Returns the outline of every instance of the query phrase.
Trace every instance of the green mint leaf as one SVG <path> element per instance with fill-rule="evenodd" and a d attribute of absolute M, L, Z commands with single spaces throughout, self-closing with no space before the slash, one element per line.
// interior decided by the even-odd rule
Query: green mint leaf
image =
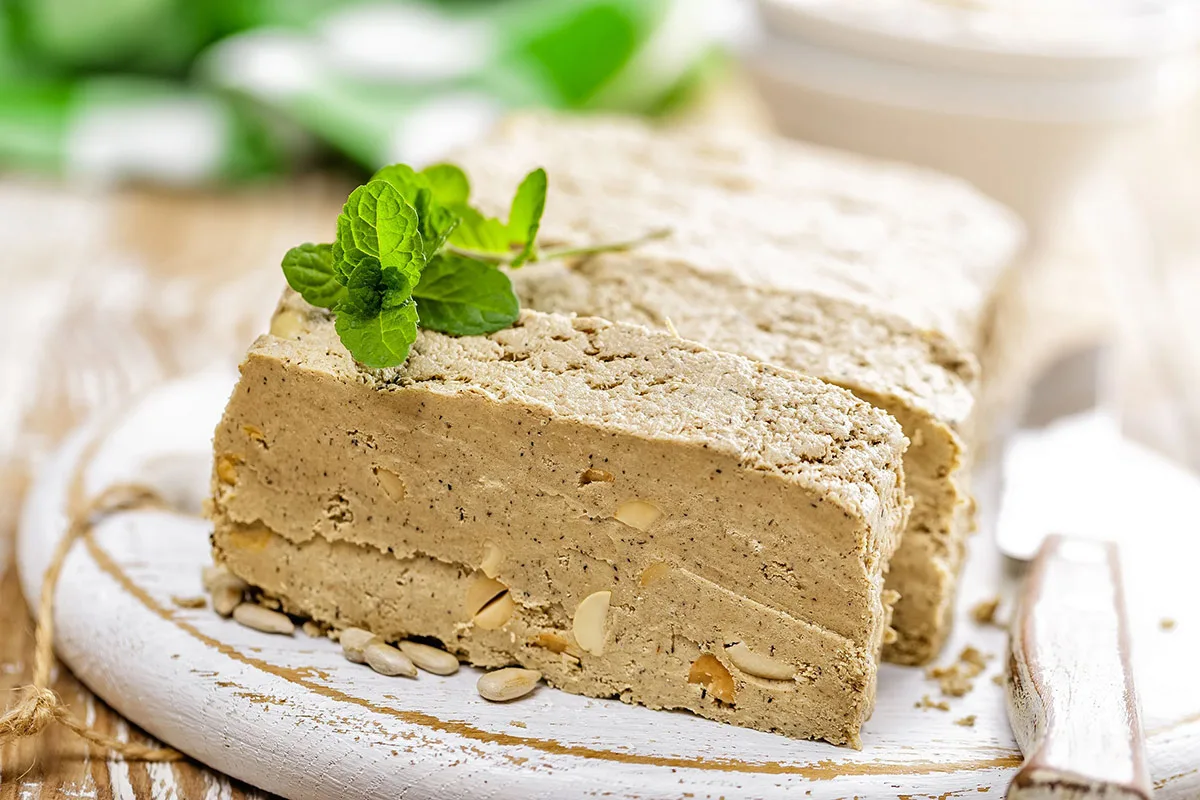
<path fill-rule="evenodd" d="M 470 185 L 466 174 L 458 167 L 452 164 L 437 164 L 425 168 L 420 173 L 427 180 L 435 201 L 446 208 L 450 208 L 467 203 L 470 193 Z"/>
<path fill-rule="evenodd" d="M 418 209 L 422 223 L 422 234 L 425 238 L 425 256 L 427 261 L 433 258 L 444 246 L 449 238 L 460 222 L 459 216 L 451 210 L 432 201 L 431 194 L 417 197 Z"/>
<path fill-rule="evenodd" d="M 545 171 L 539 168 L 528 174 L 515 192 L 507 224 L 469 205 L 471 185 L 462 170 L 453 164 L 437 164 L 420 172 L 400 163 L 380 170 L 368 183 L 352 192 L 338 217 L 335 242 L 326 245 L 304 244 L 289 251 L 282 264 L 288 282 L 311 304 L 333 309 L 337 334 L 356 361 L 369 368 L 393 367 L 405 363 L 420 326 L 457 336 L 487 334 L 514 324 L 521 306 L 508 276 L 496 266 L 516 267 L 538 258 L 536 241 L 545 207 L 548 181 Z M 559 251 L 557 255 L 625 248 L 632 243 Z M 442 252 L 448 241 L 460 249 L 456 253 Z"/>
<path fill-rule="evenodd" d="M 382 309 L 395 307 L 404 304 L 412 295 L 412 284 L 404 272 L 394 267 L 383 267 L 374 256 L 365 256 L 354 268 L 347 281 L 346 292 L 336 311 L 345 311 L 355 316 L 366 317 L 375 315 Z"/>
<path fill-rule="evenodd" d="M 382 269 L 377 259 L 371 256 L 365 256 L 354 268 L 347 281 L 346 294 L 342 301 L 335 310 L 339 315 L 344 313 L 358 317 L 370 317 L 376 315 L 381 309 L 384 288 L 382 284 Z"/>
<path fill-rule="evenodd" d="M 456 209 L 461 221 L 449 239 L 451 244 L 464 249 L 487 253 L 507 254 L 511 251 L 507 228 L 499 219 L 487 217 L 475 209 L 468 206 L 461 206 Z"/>
<path fill-rule="evenodd" d="M 422 327 L 457 336 L 486 334 L 511 326 L 520 313 L 519 301 L 506 274 L 487 264 L 460 256 L 443 253 L 428 264 L 413 292 L 419 304 L 419 318 Z"/>
<path fill-rule="evenodd" d="M 340 218 L 338 240 L 342 243 L 345 262 L 351 263 L 350 256 L 355 249 L 378 260 L 381 267 L 398 269 L 406 276 L 410 284 L 416 284 L 426 259 L 417 212 L 392 185 L 384 181 L 373 180 L 353 191 L 344 207 L 343 214 L 349 221 L 350 241 L 343 241 Z"/>
<path fill-rule="evenodd" d="M 417 334 L 418 317 L 416 305 L 411 299 L 393 308 L 381 308 L 375 315 L 361 316 L 338 309 L 335 321 L 335 329 L 344 345 L 357 362 L 369 368 L 395 367 L 404 363 Z"/>
<path fill-rule="evenodd" d="M 511 205 L 508 224 L 508 234 L 512 243 L 521 247 L 521 251 L 511 264 L 514 268 L 534 259 L 537 234 L 539 230 L 545 206 L 548 184 L 546 172 L 542 168 L 538 168 L 527 175 L 518 188 Z"/>
<path fill-rule="evenodd" d="M 356 264 L 360 262 L 366 255 L 354 245 L 350 224 L 350 217 L 344 212 L 337 218 L 336 229 L 336 237 L 331 249 L 334 271 L 340 282 L 344 285 Z"/>
<path fill-rule="evenodd" d="M 458 223 L 458 215 L 441 203 L 435 197 L 435 189 L 427 175 L 415 171 L 406 164 L 395 164 L 383 168 L 376 173 L 371 182 L 382 181 L 393 187 L 416 212 L 424 245 L 423 250 L 426 260 L 431 259 L 444 245 Z"/>
<path fill-rule="evenodd" d="M 395 289 L 386 289 L 380 294 L 381 307 L 385 309 L 394 308 L 404 304 L 413 296 L 412 288 L 406 284 L 401 288 Z"/>
<path fill-rule="evenodd" d="M 324 308 L 333 308 L 345 297 L 346 289 L 339 281 L 335 272 L 331 245 L 306 243 L 289 250 L 282 260 L 282 267 L 287 283 L 311 305 Z"/>
<path fill-rule="evenodd" d="M 420 189 L 432 190 L 428 178 L 404 163 L 397 163 L 382 168 L 372 176 L 371 181 L 384 181 L 392 185 L 410 203 Z"/>

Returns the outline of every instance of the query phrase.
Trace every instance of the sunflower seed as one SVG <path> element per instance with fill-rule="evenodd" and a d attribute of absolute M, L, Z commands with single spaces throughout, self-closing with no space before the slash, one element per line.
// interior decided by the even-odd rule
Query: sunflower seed
<path fill-rule="evenodd" d="M 202 568 L 202 584 L 205 590 L 210 592 L 215 588 L 217 581 L 225 575 L 229 574 L 225 567 L 218 565 L 207 565 Z"/>
<path fill-rule="evenodd" d="M 365 662 L 375 671 L 383 675 L 394 676 L 416 677 L 417 669 L 405 654 L 380 640 L 376 640 L 367 644 L 363 651 Z"/>
<path fill-rule="evenodd" d="M 235 586 L 226 584 L 217 586 L 212 593 L 212 607 L 220 615 L 224 617 L 230 616 L 243 600 L 243 591 Z"/>
<path fill-rule="evenodd" d="M 346 658 L 355 663 L 365 663 L 365 657 L 364 650 L 368 644 L 379 639 L 372 632 L 359 628 L 347 628 L 340 632 L 339 640 Z"/>
<path fill-rule="evenodd" d="M 257 599 L 257 603 L 262 606 L 271 610 L 281 610 L 282 606 L 281 602 L 278 598 L 264 595 L 260 595 Z"/>
<path fill-rule="evenodd" d="M 450 675 L 456 673 L 459 668 L 459 663 L 456 657 L 444 650 L 421 643 L 410 641 L 401 641 L 398 648 L 420 669 L 439 675 Z"/>
<path fill-rule="evenodd" d="M 204 567 L 202 571 L 202 583 L 206 591 L 212 593 L 222 586 L 232 586 L 241 592 L 248 588 L 246 582 L 229 572 L 227 568 L 222 565 L 210 565 Z"/>
<path fill-rule="evenodd" d="M 264 632 L 290 635 L 294 634 L 295 626 L 291 619 L 283 614 L 252 603 L 242 603 L 232 610 L 233 618 L 242 625 Z"/>
<path fill-rule="evenodd" d="M 529 694 L 537 685 L 542 676 L 539 671 L 513 667 L 488 672 L 480 677 L 477 683 L 477 691 L 485 699 L 495 702 L 504 702 L 513 700 Z"/>

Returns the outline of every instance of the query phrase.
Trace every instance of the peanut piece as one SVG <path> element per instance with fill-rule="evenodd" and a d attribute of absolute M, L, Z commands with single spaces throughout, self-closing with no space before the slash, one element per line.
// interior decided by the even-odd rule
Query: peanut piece
<path fill-rule="evenodd" d="M 403 500 L 407 493 L 405 481 L 395 471 L 382 467 L 378 467 L 374 470 L 376 478 L 383 493 L 393 502 L 399 502 Z"/>
<path fill-rule="evenodd" d="M 790 665 L 783 662 L 752 651 L 742 642 L 725 647 L 726 652 L 734 666 L 743 672 L 757 677 L 774 680 L 791 680 L 795 675 L 795 669 Z"/>
<path fill-rule="evenodd" d="M 569 648 L 569 642 L 563 637 L 555 633 L 542 632 L 533 641 L 533 645 L 549 650 L 554 653 L 563 653 Z"/>
<path fill-rule="evenodd" d="M 688 683 L 704 685 L 708 693 L 717 700 L 729 704 L 733 704 L 735 699 L 736 687 L 733 679 L 729 672 L 717 658 L 710 654 L 703 654 L 691 666 L 688 676 Z"/>
<path fill-rule="evenodd" d="M 473 623 L 478 627 L 484 630 L 495 630 L 501 628 L 508 622 L 515 610 L 515 604 L 510 594 L 506 591 L 482 608 L 473 618 Z"/>
<path fill-rule="evenodd" d="M 298 311 L 291 309 L 283 309 L 274 315 L 270 323 L 269 331 L 271 335 L 281 338 L 294 338 L 300 335 L 306 328 L 306 317 Z"/>
<path fill-rule="evenodd" d="M 504 558 L 504 553 L 499 547 L 489 541 L 485 546 L 484 555 L 479 569 L 489 578 L 495 579 L 498 574 L 499 567 Z"/>
<path fill-rule="evenodd" d="M 661 577 L 665 576 L 671 569 L 670 565 L 662 562 L 657 562 L 647 567 L 641 574 L 639 578 L 639 584 L 644 587 Z"/>
<path fill-rule="evenodd" d="M 226 485 L 234 485 L 237 481 L 237 466 L 242 463 L 242 459 L 238 456 L 231 454 L 226 454 L 219 457 L 216 462 L 215 470 L 219 481 Z"/>
<path fill-rule="evenodd" d="M 662 511 L 652 504 L 641 500 L 631 500 L 620 504 L 614 514 L 614 518 L 623 523 L 640 531 L 647 531 L 662 515 Z"/>
<path fill-rule="evenodd" d="M 606 482 L 610 483 L 615 480 L 614 475 L 607 471 L 594 468 L 587 468 L 581 475 L 579 481 L 580 486 L 584 486 L 592 483 L 601 482 Z"/>
<path fill-rule="evenodd" d="M 470 577 L 465 598 L 465 608 L 468 616 L 472 617 L 479 613 L 486 606 L 502 594 L 508 591 L 508 587 L 499 581 L 486 575 L 482 571 L 477 571 Z"/>
<path fill-rule="evenodd" d="M 576 610 L 573 621 L 573 632 L 576 642 L 584 651 L 598 656 L 603 654 L 607 631 L 607 619 L 611 598 L 611 591 L 599 591 L 591 594 L 580 603 Z"/>

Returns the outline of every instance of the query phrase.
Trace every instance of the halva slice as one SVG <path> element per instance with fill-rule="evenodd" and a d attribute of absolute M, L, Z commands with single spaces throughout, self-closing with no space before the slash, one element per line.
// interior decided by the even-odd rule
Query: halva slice
<path fill-rule="evenodd" d="M 894 623 L 899 637 L 885 649 L 885 659 L 920 664 L 936 655 L 949 630 L 958 571 L 974 520 L 966 473 L 979 375 L 977 352 L 989 329 L 994 288 L 1020 247 L 1023 233 L 1012 214 L 959 180 L 935 173 L 770 138 L 701 129 L 657 130 L 639 122 L 603 118 L 580 121 L 532 116 L 511 119 L 490 137 L 457 156 L 473 177 L 476 194 L 499 213 L 508 187 L 531 165 L 544 165 L 552 177 L 553 204 L 548 204 L 541 234 L 548 246 L 575 246 L 666 229 L 670 234 L 620 253 L 608 253 L 514 272 L 523 305 L 547 312 L 579 313 L 670 330 L 715 349 L 736 353 L 835 382 L 896 417 L 912 443 L 905 458 L 906 483 L 916 505 L 886 580 L 899 595 Z"/>
<path fill-rule="evenodd" d="M 907 514 L 901 459 L 907 442 L 895 420 L 837 386 L 633 325 L 526 311 L 513 328 L 484 337 L 453 337 L 422 331 L 403 367 L 369 372 L 355 365 L 336 336 L 330 317 L 289 294 L 276 314 L 292 322 L 286 337 L 263 335 L 250 349 L 216 437 L 211 509 L 215 557 L 233 573 L 281 602 L 283 609 L 330 626 L 364 628 L 388 641 L 427 636 L 479 667 L 521 665 L 566 691 L 673 709 L 762 730 L 858 746 L 860 728 L 873 707 L 879 651 L 891 616 L 882 580 Z"/>

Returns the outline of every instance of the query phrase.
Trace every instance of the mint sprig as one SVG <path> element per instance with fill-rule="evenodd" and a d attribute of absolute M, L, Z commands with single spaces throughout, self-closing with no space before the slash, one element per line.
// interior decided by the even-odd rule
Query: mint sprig
<path fill-rule="evenodd" d="M 519 186 L 512 201 L 507 228 L 510 241 L 514 246 L 519 244 L 521 249 L 510 265 L 515 268 L 537 258 L 536 247 L 536 238 L 544 211 L 548 185 L 548 180 L 545 171 L 539 168 L 528 174 Z"/>
<path fill-rule="evenodd" d="M 332 245 L 307 243 L 290 249 L 283 259 L 282 266 L 286 278 L 290 286 L 298 292 L 311 305 L 327 308 L 334 308 L 346 295 L 345 284 L 338 280 L 333 270 Z"/>
<path fill-rule="evenodd" d="M 428 264 L 412 294 L 419 304 L 419 315 L 421 327 L 453 335 L 472 335 L 485 334 L 511 326 L 519 315 L 520 305 L 507 275 L 490 265 L 449 253 L 442 253 Z"/>
<path fill-rule="evenodd" d="M 488 216 L 470 204 L 470 183 L 463 170 L 452 164 L 437 164 L 419 172 L 402 163 L 385 167 L 350 194 L 337 220 L 335 241 L 330 244 L 303 244 L 288 251 L 281 263 L 286 280 L 309 304 L 334 311 L 336 333 L 356 361 L 369 368 L 396 367 L 407 359 L 419 327 L 457 336 L 487 334 L 513 325 L 520 312 L 519 301 L 509 279 L 498 267 L 519 267 L 529 262 L 629 249 L 664 232 L 624 242 L 553 251 L 540 251 L 536 241 L 545 207 L 549 179 L 540 167 L 527 175 L 518 188 L 511 203 L 507 222 Z"/>

